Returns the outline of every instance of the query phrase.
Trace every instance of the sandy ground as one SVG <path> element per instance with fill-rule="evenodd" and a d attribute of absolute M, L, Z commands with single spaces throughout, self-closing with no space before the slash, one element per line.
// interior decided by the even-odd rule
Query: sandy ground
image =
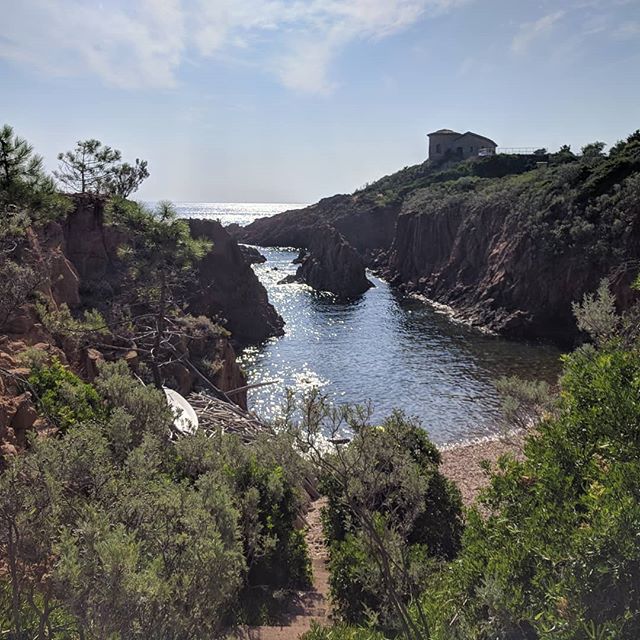
<path fill-rule="evenodd" d="M 465 506 L 470 506 L 476 499 L 481 490 L 488 485 L 486 472 L 480 466 L 482 461 L 486 460 L 493 466 L 501 455 L 509 453 L 519 456 L 524 438 L 522 434 L 515 434 L 505 438 L 495 438 L 469 443 L 462 443 L 442 450 L 442 464 L 440 469 L 444 475 L 457 484 L 460 489 Z"/>

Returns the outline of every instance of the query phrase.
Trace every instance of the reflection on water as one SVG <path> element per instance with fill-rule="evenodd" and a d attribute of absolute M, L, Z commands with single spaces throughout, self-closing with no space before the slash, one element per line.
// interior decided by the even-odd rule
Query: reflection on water
<path fill-rule="evenodd" d="M 296 252 L 274 249 L 260 249 L 269 261 L 254 268 L 268 291 L 269 298 L 286 321 L 286 335 L 245 351 L 239 358 L 252 383 L 279 379 L 279 384 L 250 391 L 249 402 L 252 408 L 266 417 L 274 416 L 281 406 L 287 386 L 298 392 L 318 387 L 338 402 L 373 402 L 376 420 L 385 417 L 395 408 L 403 408 L 406 413 L 419 417 L 435 441 L 441 443 L 485 435 L 495 430 L 500 404 L 494 382 L 505 374 L 554 381 L 559 369 L 557 352 L 554 348 L 515 343 L 483 334 L 456 323 L 421 301 L 399 297 L 384 282 L 372 277 L 376 285 L 358 300 L 348 304 L 336 303 L 331 295 L 315 293 L 302 284 L 277 285 L 278 281 L 296 269 L 291 263 Z M 258 218 L 304 205 L 240 203 L 176 203 L 180 216 L 218 219 L 225 225 L 234 222 L 244 225 Z"/>
<path fill-rule="evenodd" d="M 254 268 L 268 291 L 269 299 L 286 321 L 285 336 L 247 350 L 239 357 L 252 383 L 279 379 L 279 384 L 250 391 L 250 407 L 266 418 L 275 415 L 282 403 L 286 386 L 299 392 L 317 386 L 338 402 L 374 402 L 375 419 L 383 418 L 396 407 L 418 417 L 436 442 L 441 443 L 485 435 L 495 429 L 500 405 L 494 382 L 505 374 L 554 381 L 558 371 L 558 351 L 550 347 L 517 343 L 481 333 L 455 322 L 420 300 L 400 297 L 383 282 L 372 277 L 376 286 L 352 303 L 338 303 L 329 294 L 317 294 L 302 284 L 277 285 L 278 281 L 297 268 L 291 262 L 297 253 L 288 250 L 260 249 L 269 261 Z"/>
<path fill-rule="evenodd" d="M 194 203 L 183 202 L 174 204 L 181 217 L 190 218 L 211 218 L 217 220 L 224 226 L 233 223 L 243 226 L 248 224 L 260 217 L 268 217 L 287 210 L 301 208 L 307 205 L 302 204 L 260 203 Z M 149 202 L 152 206 L 157 203 Z"/>

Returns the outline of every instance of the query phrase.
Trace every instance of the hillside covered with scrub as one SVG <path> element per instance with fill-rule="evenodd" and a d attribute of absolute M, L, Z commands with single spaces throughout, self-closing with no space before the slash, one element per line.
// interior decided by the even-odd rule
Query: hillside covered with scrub
<path fill-rule="evenodd" d="M 601 143 L 588 144 L 578 156 L 567 147 L 546 155 L 518 156 L 499 155 L 455 163 L 423 163 L 383 178 L 349 195 L 335 195 L 307 208 L 256 221 L 247 227 L 232 229 L 232 233 L 242 241 L 265 246 L 293 246 L 309 249 L 309 260 L 325 264 L 328 270 L 335 270 L 337 262 L 326 260 L 338 236 L 341 244 L 349 244 L 361 259 L 360 270 L 370 266 L 403 292 L 416 293 L 453 308 L 458 318 L 513 338 L 541 338 L 565 345 L 574 343 L 578 335 L 570 304 L 595 290 L 603 277 L 609 278 L 619 306 L 626 307 L 633 296 L 629 288 L 640 256 L 640 134 L 635 132 L 605 153 Z"/>
<path fill-rule="evenodd" d="M 245 378 L 235 360 L 235 348 L 282 332 L 282 323 L 235 242 L 219 224 L 179 220 L 168 202 L 151 211 L 129 199 L 146 173 L 146 164 L 127 165 L 96 141 L 79 142 L 79 150 L 62 155 L 64 180 L 54 183 L 29 145 L 6 126 L 0 134 L 0 635 L 15 640 L 201 640 L 219 638 L 289 638 L 287 623 L 314 581 L 305 518 L 310 502 L 323 497 L 322 543 L 327 550 L 332 617 L 305 633 L 304 640 L 635 640 L 640 632 L 640 311 L 634 298 L 639 268 L 634 262 L 640 140 L 634 135 L 613 153 L 550 158 L 549 168 L 533 168 L 520 159 L 497 158 L 485 163 L 407 169 L 359 192 L 254 225 L 248 230 L 303 247 L 320 211 L 332 211 L 330 237 L 346 242 L 354 220 L 372 220 L 345 255 L 388 270 L 399 286 L 426 293 L 446 280 L 446 263 L 471 287 L 473 267 L 495 278 L 492 296 L 473 303 L 492 312 L 529 282 L 504 285 L 522 259 L 549 265 L 539 276 L 552 290 L 555 269 L 577 268 L 579 247 L 587 271 L 579 286 L 589 289 L 590 279 L 611 273 L 576 303 L 564 300 L 586 343 L 565 357 L 558 391 L 536 381 L 501 380 L 507 423 L 525 430 L 495 466 L 486 465 L 487 486 L 477 501 L 464 505 L 457 482 L 443 473 L 443 456 L 420 423 L 400 410 L 375 423 L 368 407 L 332 404 L 317 391 L 288 400 L 279 419 L 249 434 L 215 422 L 190 434 L 178 429 L 162 388 L 204 393 L 247 421 Z M 456 246 L 476 233 L 478 252 L 458 264 Z M 449 231 L 450 244 L 432 245 L 432 233 Z M 490 246 L 511 258 L 496 272 L 501 256 L 485 255 Z M 59 192 L 72 181 L 74 194 Z M 463 287 L 460 300 L 474 300 Z M 424 249 L 432 262 L 417 260 Z"/>

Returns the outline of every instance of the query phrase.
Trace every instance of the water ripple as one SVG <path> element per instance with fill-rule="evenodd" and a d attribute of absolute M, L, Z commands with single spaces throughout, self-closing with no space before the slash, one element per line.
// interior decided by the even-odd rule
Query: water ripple
<path fill-rule="evenodd" d="M 550 347 L 512 342 L 476 331 L 453 321 L 445 314 L 420 300 L 400 297 L 382 281 L 372 278 L 376 286 L 353 303 L 338 303 L 330 295 L 317 293 L 300 284 L 277 285 L 278 281 L 297 269 L 291 262 L 297 253 L 291 250 L 260 249 L 269 261 L 253 267 L 268 291 L 269 299 L 286 321 L 285 336 L 266 341 L 263 345 L 247 349 L 238 357 L 252 383 L 279 380 L 278 384 L 260 388 L 250 392 L 249 405 L 264 417 L 274 417 L 281 408 L 287 386 L 299 392 L 318 386 L 337 402 L 373 402 L 376 420 L 384 418 L 396 407 L 418 417 L 435 441 L 441 444 L 472 438 L 481 438 L 495 432 L 501 404 L 494 384 L 501 376 L 510 375 L 554 381 L 559 370 L 558 351 Z M 241 224 L 297 206 L 276 204 L 178 203 L 177 208 L 181 216 L 218 218 L 224 225 L 235 221 Z"/>
<path fill-rule="evenodd" d="M 319 294 L 302 285 L 276 283 L 297 268 L 290 263 L 296 255 L 292 250 L 260 249 L 268 260 L 254 269 L 268 291 L 270 299 L 286 321 L 285 336 L 244 352 L 240 357 L 252 383 L 277 379 L 281 383 L 253 391 L 250 398 L 252 408 L 270 418 L 280 410 L 286 386 L 300 392 L 318 385 L 336 401 L 363 402 L 373 400 L 376 419 L 382 419 L 397 407 L 421 419 L 435 441 L 442 443 L 487 435 L 495 430 L 500 404 L 494 382 L 504 375 L 553 379 L 558 372 L 558 353 L 554 348 L 512 342 L 476 331 L 457 323 L 421 300 L 399 297 L 384 281 L 371 277 L 376 286 L 352 303 L 339 303 L 327 294 Z"/>

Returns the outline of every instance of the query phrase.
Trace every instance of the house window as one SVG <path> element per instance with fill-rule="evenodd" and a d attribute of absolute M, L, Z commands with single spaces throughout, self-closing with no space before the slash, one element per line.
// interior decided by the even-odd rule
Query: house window
<path fill-rule="evenodd" d="M 473 153 L 474 151 L 474 147 L 472 146 L 470 146 L 470 152 Z"/>
<path fill-rule="evenodd" d="M 436 153 L 440 154 L 441 152 L 441 144 L 437 144 L 436 147 Z"/>

